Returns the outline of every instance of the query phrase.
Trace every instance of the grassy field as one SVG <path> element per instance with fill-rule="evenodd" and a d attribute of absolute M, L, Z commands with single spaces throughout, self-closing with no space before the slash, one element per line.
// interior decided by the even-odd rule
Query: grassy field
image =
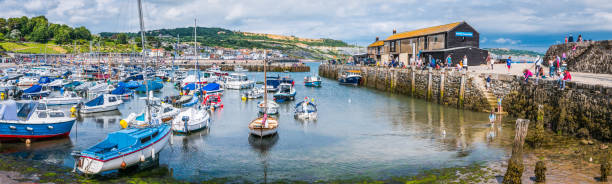
<path fill-rule="evenodd" d="M 76 45 L 76 49 L 71 45 L 58 45 L 54 43 L 50 42 L 46 44 L 40 43 L 27 42 L 23 43 L 9 42 L 0 42 L 0 46 L 4 51 L 9 52 L 21 53 L 36 54 L 45 54 L 45 44 L 46 46 L 46 54 L 61 54 L 72 53 L 76 50 L 80 53 L 85 53 L 90 51 L 89 45 Z M 98 47 L 95 48 L 94 51 L 105 52 L 132 52 L 132 46 L 125 44 L 116 44 L 112 42 L 107 42 Z M 134 48 L 134 50 L 139 51 L 139 48 Z"/>

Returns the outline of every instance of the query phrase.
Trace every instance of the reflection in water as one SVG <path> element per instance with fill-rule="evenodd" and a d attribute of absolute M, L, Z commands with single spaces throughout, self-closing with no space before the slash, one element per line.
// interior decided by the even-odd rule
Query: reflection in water
<path fill-rule="evenodd" d="M 270 149 L 277 143 L 279 139 L 279 135 L 277 134 L 272 135 L 274 136 L 264 137 L 264 138 L 256 136 L 250 135 L 248 139 L 250 145 L 252 149 L 253 150 L 258 153 L 259 159 L 263 167 L 263 174 L 264 182 L 262 183 L 267 183 L 268 169 L 269 164 L 268 161 L 270 159 L 268 154 Z"/>
<path fill-rule="evenodd" d="M 206 129 L 188 134 L 178 134 L 172 135 L 171 139 L 174 141 L 181 141 L 181 150 L 186 153 L 193 152 L 202 152 L 204 151 L 205 143 L 204 139 L 210 132 L 210 128 L 206 128 Z"/>
<path fill-rule="evenodd" d="M 41 161 L 46 163 L 53 164 L 62 164 L 66 155 L 66 151 L 73 147 L 72 141 L 68 138 L 56 138 L 58 139 L 40 140 L 34 140 L 31 144 L 27 145 L 21 142 L 8 144 L 0 144 L 0 153 L 13 155 L 24 159 Z"/>

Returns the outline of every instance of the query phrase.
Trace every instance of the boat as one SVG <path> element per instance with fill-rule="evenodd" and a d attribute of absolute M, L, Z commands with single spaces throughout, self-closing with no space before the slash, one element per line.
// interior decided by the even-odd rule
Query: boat
<path fill-rule="evenodd" d="M 40 100 L 50 106 L 53 105 L 75 105 L 81 103 L 81 102 L 83 99 L 83 98 L 77 95 L 76 92 L 70 91 L 65 91 L 62 96 L 50 97 L 45 97 Z"/>
<path fill-rule="evenodd" d="M 110 85 L 105 82 L 101 81 L 99 81 L 95 83 L 94 86 L 88 88 L 87 92 L 91 94 L 98 94 L 111 92 L 114 88 L 114 86 Z"/>
<path fill-rule="evenodd" d="M 276 118 L 269 116 L 265 114 L 261 117 L 259 117 L 251 121 L 249 125 L 250 134 L 261 137 L 264 137 L 273 135 L 277 134 L 278 125 L 278 121 Z"/>
<path fill-rule="evenodd" d="M 71 83 L 64 81 L 64 79 L 56 79 L 52 81 L 50 83 L 46 84 L 46 86 L 50 87 L 55 90 L 59 90 L 59 89 L 64 87 L 66 85 Z"/>
<path fill-rule="evenodd" d="M 321 87 L 321 82 L 322 84 L 321 78 L 318 76 L 308 76 L 304 78 L 304 85 L 310 87 Z"/>
<path fill-rule="evenodd" d="M 64 137 L 68 136 L 76 119 L 60 110 L 49 109 L 45 103 L 31 102 L 23 104 L 19 104 L 12 100 L 8 100 L 0 103 L 0 140 L 25 139 L 38 139 L 58 137 Z"/>
<path fill-rule="evenodd" d="M 153 160 L 159 158 L 159 153 L 167 144 L 170 137 L 171 129 L 168 124 L 160 123 L 158 125 L 141 128 L 130 127 L 108 134 L 105 140 L 83 151 L 73 153 L 75 160 L 75 166 L 80 172 L 88 174 L 99 174 L 105 171 L 123 169 L 149 160 Z"/>
<path fill-rule="evenodd" d="M 226 72 L 221 71 L 221 68 L 218 66 L 213 64 L 213 65 L 205 71 L 213 73 L 216 76 L 220 77 L 224 76 L 228 76 L 228 73 Z"/>
<path fill-rule="evenodd" d="M 200 130 L 208 128 L 211 121 L 210 115 L 210 111 L 207 110 L 201 106 L 198 105 L 192 108 L 188 108 L 181 112 L 176 116 L 172 122 L 172 130 L 177 133 L 189 133 Z"/>
<path fill-rule="evenodd" d="M 47 88 L 40 85 L 34 85 L 30 87 L 24 90 L 23 89 L 23 93 L 21 96 L 22 99 L 30 99 L 35 100 L 40 99 L 43 97 L 50 96 L 48 95 L 52 92 L 51 91 L 46 89 Z"/>
<path fill-rule="evenodd" d="M 277 103 L 273 101 L 263 101 L 258 103 L 259 112 L 260 114 L 264 114 L 264 113 L 272 115 L 274 114 L 278 114 L 279 112 L 279 107 L 278 103 Z"/>
<path fill-rule="evenodd" d="M 110 94 L 120 96 L 126 98 L 124 97 L 129 97 L 134 95 L 134 91 L 120 85 L 116 88 L 114 90 L 110 92 Z"/>
<path fill-rule="evenodd" d="M 183 107 L 190 107 L 196 105 L 198 103 L 199 99 L 197 96 L 193 95 L 191 99 L 189 99 L 191 100 L 182 104 Z"/>
<path fill-rule="evenodd" d="M 237 72 L 248 72 L 248 69 L 246 69 L 239 65 L 238 65 L 234 67 L 234 71 Z"/>
<path fill-rule="evenodd" d="M 126 82 L 119 82 L 118 85 L 120 87 L 124 87 L 130 89 L 135 89 L 143 85 L 140 82 L 136 81 L 128 81 Z"/>
<path fill-rule="evenodd" d="M 243 99 L 255 99 L 263 97 L 264 91 L 265 90 L 262 86 L 262 88 L 254 88 L 250 90 L 249 91 L 244 93 L 242 96 Z"/>
<path fill-rule="evenodd" d="M 280 81 L 281 85 L 282 83 L 291 84 L 293 87 L 294 83 L 294 80 L 289 76 L 284 76 L 280 78 Z"/>
<path fill-rule="evenodd" d="M 345 84 L 358 85 L 360 82 L 362 77 L 359 73 L 361 72 L 357 70 L 350 70 L 345 72 L 344 72 L 340 75 L 338 80 L 340 83 L 341 84 Z"/>
<path fill-rule="evenodd" d="M 32 86 L 38 83 L 39 79 L 34 77 L 20 77 L 22 78 L 18 79 L 17 86 Z"/>
<path fill-rule="evenodd" d="M 180 109 L 176 108 L 169 104 L 165 103 L 161 103 L 160 99 L 151 96 L 149 102 L 149 109 L 152 114 L 156 114 L 161 120 L 163 122 L 167 122 L 174 119 L 180 112 Z M 134 113 L 130 113 L 124 121 L 130 126 L 138 126 L 136 127 L 144 126 L 148 126 L 148 122 L 150 122 L 148 118 L 147 111 L 138 114 Z"/>
<path fill-rule="evenodd" d="M 278 88 L 281 82 L 281 81 L 280 77 L 276 76 L 278 77 L 266 77 L 266 82 L 265 80 L 266 85 L 265 86 L 264 84 L 266 91 L 270 91 L 273 92 L 278 91 Z"/>
<path fill-rule="evenodd" d="M 274 95 L 274 100 L 278 102 L 282 102 L 295 99 L 296 91 L 292 85 L 288 83 L 282 83 L 279 85 L 279 89 Z"/>
<path fill-rule="evenodd" d="M 143 83 L 144 84 L 135 89 L 136 92 L 140 93 L 144 93 L 148 90 L 147 89 L 150 91 L 159 91 L 163 88 L 163 84 L 159 82 L 151 80 L 147 80 L 147 81 Z"/>
<path fill-rule="evenodd" d="M 305 98 L 305 100 L 296 104 L 295 109 L 294 116 L 299 119 L 308 120 L 313 120 L 317 118 L 317 109 L 316 105 L 313 99 L 309 100 L 309 98 Z"/>
<path fill-rule="evenodd" d="M 241 73 L 231 73 L 226 79 L 223 86 L 228 89 L 235 89 L 237 90 L 250 88 L 254 87 L 255 83 L 254 81 L 250 81 L 246 75 Z"/>
<path fill-rule="evenodd" d="M 213 109 L 223 108 L 223 106 L 220 95 L 218 94 L 207 94 L 204 99 L 202 103 L 202 105 L 205 105 L 205 109 L 210 109 L 215 110 Z"/>
<path fill-rule="evenodd" d="M 221 94 L 224 90 L 219 84 L 215 83 L 208 83 L 210 84 L 206 84 L 204 87 L 200 88 L 207 94 Z"/>
<path fill-rule="evenodd" d="M 119 96 L 108 94 L 102 94 L 97 97 L 85 103 L 81 103 L 76 107 L 78 108 L 80 113 L 90 113 L 103 112 L 108 111 L 117 110 L 119 105 L 123 103 L 123 102 Z"/>

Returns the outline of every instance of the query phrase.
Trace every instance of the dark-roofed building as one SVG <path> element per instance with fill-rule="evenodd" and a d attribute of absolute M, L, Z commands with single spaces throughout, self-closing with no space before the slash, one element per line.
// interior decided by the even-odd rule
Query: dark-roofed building
<path fill-rule="evenodd" d="M 382 47 L 379 61 L 384 62 L 388 62 L 392 60 L 402 62 L 406 65 L 415 60 L 416 56 L 422 57 L 424 62 L 427 64 L 429 56 L 443 61 L 446 56 L 452 54 L 453 65 L 457 63 L 466 55 L 469 61 L 468 63 L 470 66 L 484 64 L 488 52 L 479 48 L 479 34 L 475 29 L 465 22 L 457 22 L 448 24 L 425 28 L 406 32 L 398 33 L 394 30 L 392 35 L 385 39 Z M 378 42 L 376 42 L 367 47 L 374 49 Z"/>

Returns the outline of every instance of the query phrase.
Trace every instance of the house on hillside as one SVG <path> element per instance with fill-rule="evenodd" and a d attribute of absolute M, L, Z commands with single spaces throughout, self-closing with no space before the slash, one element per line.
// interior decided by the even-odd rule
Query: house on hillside
<path fill-rule="evenodd" d="M 429 63 L 428 58 L 433 58 L 444 62 L 449 53 L 452 57 L 453 65 L 458 63 L 462 59 L 464 55 L 468 57 L 470 66 L 485 64 L 485 60 L 488 53 L 487 51 L 479 48 L 479 33 L 471 26 L 464 21 L 425 28 L 399 33 L 393 30 L 393 34 L 383 41 L 382 49 L 378 40 L 368 47 L 370 57 L 377 59 L 379 54 L 381 62 L 388 62 L 392 60 L 398 61 L 408 65 L 411 61 L 415 61 L 417 57 L 422 57 L 425 64 Z M 378 51 L 380 48 L 380 54 L 373 51 Z"/>

